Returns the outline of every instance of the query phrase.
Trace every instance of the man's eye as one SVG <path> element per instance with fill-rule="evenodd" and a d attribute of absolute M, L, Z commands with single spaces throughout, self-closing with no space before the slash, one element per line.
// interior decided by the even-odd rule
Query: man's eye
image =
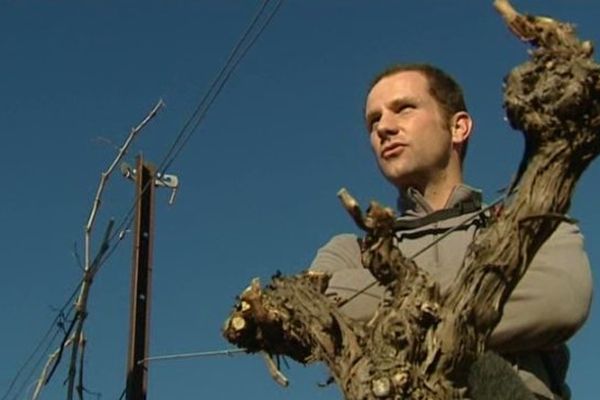
<path fill-rule="evenodd" d="M 379 118 L 374 118 L 370 120 L 369 119 L 367 126 L 368 126 L 369 132 L 371 132 L 378 127 L 377 126 L 377 125 L 379 121 Z"/>
<path fill-rule="evenodd" d="M 396 109 L 396 113 L 400 113 L 405 112 L 411 110 L 415 108 L 412 104 L 401 104 L 403 105 L 399 105 Z"/>

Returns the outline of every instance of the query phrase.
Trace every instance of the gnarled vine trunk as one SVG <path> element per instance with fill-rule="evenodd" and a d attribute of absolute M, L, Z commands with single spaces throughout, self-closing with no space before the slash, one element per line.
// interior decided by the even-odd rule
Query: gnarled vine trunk
<path fill-rule="evenodd" d="M 256 281 L 240 295 L 239 302 L 224 326 L 224 334 L 229 341 L 249 350 L 286 355 L 302 363 L 323 361 L 347 399 L 459 399 L 467 396 L 467 374 L 475 359 L 484 352 L 487 339 L 499 320 L 508 297 L 525 272 L 535 253 L 565 217 L 574 187 L 580 175 L 600 150 L 600 67 L 592 61 L 592 44 L 577 40 L 572 26 L 546 18 L 519 15 L 505 0 L 498 0 L 494 3 L 511 30 L 521 39 L 534 45 L 531 60 L 515 68 L 506 79 L 505 106 L 510 123 L 525 134 L 526 149 L 516 184 L 518 188 L 511 201 L 475 239 L 457 276 L 448 291 L 442 294 L 437 283 L 412 261 L 403 256 L 394 243 L 394 210 L 372 203 L 365 216 L 348 192 L 340 192 L 341 200 L 366 235 L 362 240 L 363 264 L 391 294 L 391 302 L 381 305 L 373 319 L 366 325 L 352 320 L 339 311 L 337 305 L 325 295 L 328 279 L 324 274 L 307 273 L 291 277 L 276 277 L 264 288 Z"/>

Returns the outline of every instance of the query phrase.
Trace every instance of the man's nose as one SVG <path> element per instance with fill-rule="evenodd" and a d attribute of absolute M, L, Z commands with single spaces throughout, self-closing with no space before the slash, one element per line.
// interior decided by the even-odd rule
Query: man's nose
<path fill-rule="evenodd" d="M 395 135 L 398 131 L 397 125 L 395 122 L 393 117 L 388 114 L 383 114 L 378 122 L 377 127 L 377 133 L 381 140 L 384 140 L 390 136 Z"/>

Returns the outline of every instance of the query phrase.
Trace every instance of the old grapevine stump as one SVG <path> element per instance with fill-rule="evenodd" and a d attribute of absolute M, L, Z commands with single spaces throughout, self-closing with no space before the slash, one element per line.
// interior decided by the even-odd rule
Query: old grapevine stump
<path fill-rule="evenodd" d="M 290 277 L 277 276 L 263 289 L 256 280 L 239 297 L 239 301 L 224 327 L 224 335 L 229 341 L 250 351 L 286 355 L 302 363 L 324 361 L 346 399 L 459 399 L 467 396 L 467 372 L 474 361 L 485 349 L 487 338 L 500 319 L 504 304 L 538 249 L 557 227 L 567 210 L 576 181 L 600 149 L 600 67 L 592 61 L 592 44 L 577 40 L 571 25 L 545 18 L 519 15 L 507 1 L 497 0 L 495 5 L 512 31 L 521 39 L 533 45 L 531 60 L 515 68 L 505 80 L 505 109 L 511 125 L 525 133 L 526 149 L 517 181 L 518 189 L 511 201 L 487 228 L 479 234 L 470 247 L 461 270 L 447 292 L 441 293 L 437 283 L 413 262 L 405 258 L 393 243 L 394 210 L 372 203 L 365 216 L 349 194 L 341 192 L 340 197 L 356 222 L 366 232 L 362 242 L 363 264 L 390 293 L 391 302 L 381 305 L 372 320 L 366 325 L 347 318 L 325 294 L 328 276 L 308 273 Z"/>

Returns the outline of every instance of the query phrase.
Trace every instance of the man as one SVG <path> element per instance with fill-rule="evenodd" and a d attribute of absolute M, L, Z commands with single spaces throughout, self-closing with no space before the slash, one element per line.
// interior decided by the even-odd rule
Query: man
<path fill-rule="evenodd" d="M 389 182 L 397 188 L 399 193 L 398 205 L 402 215 L 397 233 L 398 245 L 406 256 L 416 255 L 415 262 L 441 284 L 442 290 L 446 290 L 456 275 L 474 235 L 485 222 L 485 217 L 481 211 L 481 194 L 463 183 L 463 161 L 474 123 L 467 111 L 461 89 L 455 81 L 444 72 L 429 65 L 416 64 L 395 66 L 385 71 L 375 79 L 366 99 L 365 116 L 371 145 L 380 169 Z M 575 224 L 562 223 L 533 259 L 528 270 L 505 305 L 503 317 L 491 336 L 489 346 L 512 364 L 529 389 L 540 399 L 568 398 L 568 388 L 564 385 L 568 356 L 564 343 L 581 327 L 587 317 L 591 301 L 592 281 L 588 260 L 583 248 L 583 239 Z M 342 299 L 352 296 L 374 280 L 361 264 L 359 247 L 354 235 L 338 235 L 319 251 L 310 269 L 331 273 L 330 292 Z M 371 318 L 383 295 L 383 288 L 375 286 L 341 307 L 350 317 L 366 321 Z M 451 228 L 458 228 L 426 251 L 421 251 Z"/>

